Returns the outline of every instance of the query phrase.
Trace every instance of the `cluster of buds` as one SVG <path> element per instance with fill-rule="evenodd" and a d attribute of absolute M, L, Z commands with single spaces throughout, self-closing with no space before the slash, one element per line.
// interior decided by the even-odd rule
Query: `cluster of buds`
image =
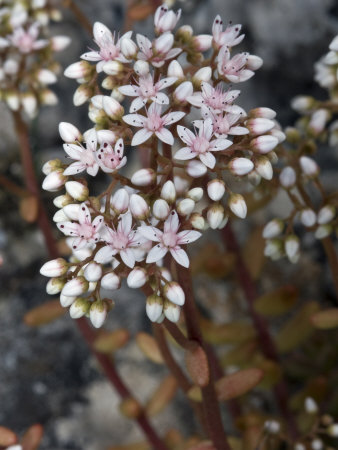
<path fill-rule="evenodd" d="M 57 75 L 60 71 L 60 66 L 54 59 L 54 53 L 61 51 L 69 45 L 71 39 L 66 36 L 58 36 L 50 37 L 48 33 L 49 19 L 61 20 L 60 12 L 47 0 L 34 0 L 27 2 L 15 0 L 1 2 L 0 19 L 0 99 L 5 101 L 11 110 L 15 111 L 22 110 L 32 119 L 37 113 L 39 105 L 53 105 L 58 101 L 56 96 L 49 86 L 57 81 Z"/>
<path fill-rule="evenodd" d="M 62 306 L 69 306 L 71 317 L 89 316 L 94 326 L 102 326 L 111 302 L 102 298 L 104 289 L 116 290 L 124 277 L 129 287 L 143 289 L 147 296 L 146 312 L 151 321 L 160 322 L 165 319 L 177 322 L 185 299 L 183 288 L 176 282 L 170 257 L 178 266 L 189 267 L 190 262 L 186 246 L 199 239 L 205 230 L 224 228 L 230 215 L 244 219 L 248 213 L 245 196 L 230 189 L 233 180 L 244 179 L 248 188 L 265 183 L 273 177 L 272 162 L 275 158 L 274 150 L 285 137 L 275 120 L 275 112 L 268 108 L 256 108 L 247 113 L 235 103 L 241 91 L 232 89 L 229 82 L 238 84 L 251 78 L 263 62 L 259 57 L 242 52 L 232 56 L 233 48 L 243 40 L 239 25 L 223 27 L 221 18 L 217 15 L 212 26 L 212 34 L 194 36 L 191 26 L 184 26 L 172 33 L 181 15 L 162 6 L 157 9 L 154 22 L 156 35 L 152 41 L 139 33 L 133 41 L 131 31 L 118 38 L 102 23 L 94 23 L 93 34 L 98 49 L 83 54 L 80 61 L 74 63 L 65 70 L 65 75 L 76 80 L 80 84 L 74 95 L 75 106 L 89 102 L 89 117 L 95 126 L 82 134 L 74 124 L 61 122 L 59 129 L 70 164 L 57 160 L 48 161 L 42 169 L 46 176 L 42 188 L 53 192 L 66 190 L 53 201 L 58 210 L 53 217 L 60 231 L 65 234 L 73 255 L 69 263 L 59 259 L 46 263 L 40 272 L 51 278 L 46 290 L 59 295 Z M 104 192 L 95 197 L 90 194 L 92 180 L 100 171 L 110 176 L 110 184 Z M 141 154 L 142 166 L 129 175 L 125 149 L 128 145 Z"/>
<path fill-rule="evenodd" d="M 278 259 L 285 255 L 294 263 L 298 261 L 300 253 L 300 240 L 294 231 L 294 226 L 297 222 L 315 235 L 315 239 L 324 239 L 337 229 L 336 206 L 335 197 L 326 195 L 319 177 L 320 173 L 319 167 L 313 156 L 317 149 L 317 141 L 324 142 L 329 135 L 329 144 L 337 145 L 337 137 L 338 121 L 330 122 L 335 111 L 335 87 L 337 83 L 336 75 L 338 64 L 338 36 L 330 43 L 330 51 L 316 66 L 316 74 L 315 78 L 321 86 L 328 88 L 331 98 L 327 101 L 320 101 L 311 97 L 299 96 L 293 99 L 292 107 L 302 115 L 295 127 L 288 127 L 285 131 L 287 144 L 296 151 L 288 152 L 281 148 L 277 154 L 283 164 L 279 174 L 279 182 L 280 186 L 290 198 L 293 208 L 289 216 L 284 221 L 278 218 L 270 221 L 263 230 L 263 236 L 266 240 L 265 255 L 274 259 Z M 307 189 L 314 187 L 318 192 L 318 196 L 309 195 Z M 328 72 L 324 74 L 323 66 L 330 67 L 330 81 Z"/>

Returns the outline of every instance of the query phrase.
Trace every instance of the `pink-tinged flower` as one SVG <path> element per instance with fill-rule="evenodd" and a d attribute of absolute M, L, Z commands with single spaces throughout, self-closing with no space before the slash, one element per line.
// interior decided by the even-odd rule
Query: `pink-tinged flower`
<path fill-rule="evenodd" d="M 123 141 L 120 137 L 116 143 L 114 149 L 111 144 L 107 142 L 103 143 L 99 149 L 96 154 L 97 161 L 99 165 L 103 172 L 107 173 L 111 173 L 121 168 L 126 164 L 127 160 L 126 156 L 123 156 L 124 150 L 124 146 Z"/>
<path fill-rule="evenodd" d="M 92 176 L 96 176 L 99 166 L 97 161 L 95 155 L 97 148 L 97 136 L 96 132 L 93 128 L 91 131 L 86 134 L 86 148 L 80 144 L 73 144 L 67 143 L 63 145 L 64 150 L 70 158 L 77 161 L 73 163 L 68 166 L 68 168 L 64 172 L 65 175 L 72 175 L 80 173 L 85 171 Z"/>
<path fill-rule="evenodd" d="M 220 84 L 215 88 L 207 82 L 202 82 L 201 87 L 202 91 L 196 92 L 192 95 L 187 98 L 188 102 L 194 106 L 200 108 L 204 105 L 205 106 L 211 108 L 215 113 L 219 113 L 225 111 L 230 113 L 237 114 L 243 111 L 239 106 L 232 104 L 236 98 L 240 95 L 240 90 L 233 90 L 223 91 Z"/>
<path fill-rule="evenodd" d="M 181 8 L 175 13 L 168 9 L 167 5 L 162 5 L 156 9 L 154 18 L 154 22 L 155 28 L 157 33 L 162 33 L 170 31 L 174 29 L 181 16 Z"/>
<path fill-rule="evenodd" d="M 142 108 L 149 100 L 162 105 L 169 104 L 169 100 L 168 96 L 163 93 L 159 92 L 159 91 L 168 87 L 175 83 L 177 79 L 176 77 L 170 77 L 161 79 L 155 83 L 152 75 L 149 73 L 145 75 L 140 77 L 138 82 L 138 86 L 130 84 L 130 85 L 121 86 L 119 90 L 122 94 L 127 96 L 136 97 L 131 104 L 130 108 L 130 112 L 135 112 Z"/>
<path fill-rule="evenodd" d="M 244 135 L 249 133 L 248 128 L 241 126 L 235 124 L 243 117 L 243 113 L 234 114 L 223 112 L 217 114 L 206 107 L 202 106 L 201 110 L 202 116 L 205 120 L 209 118 L 212 120 L 213 132 L 217 138 L 225 138 L 229 135 Z M 201 120 L 197 120 L 192 123 L 198 128 L 202 127 L 203 121 Z"/>
<path fill-rule="evenodd" d="M 243 34 L 239 36 L 241 29 L 241 25 L 237 24 L 238 25 L 228 25 L 223 32 L 223 22 L 220 16 L 218 14 L 215 19 L 212 27 L 213 41 L 216 48 L 218 49 L 225 45 L 228 47 L 232 47 L 239 44 L 243 40 L 245 35 Z"/>
<path fill-rule="evenodd" d="M 131 31 L 126 33 L 120 38 L 115 42 L 115 37 L 107 27 L 99 22 L 95 22 L 93 29 L 94 40 L 99 47 L 99 51 L 92 51 L 82 54 L 81 58 L 85 60 L 97 63 L 96 68 L 98 73 L 102 72 L 104 66 L 108 61 L 112 61 L 116 60 L 124 63 L 129 62 L 124 56 L 121 51 L 121 42 L 123 38 L 131 38 L 132 33 Z"/>
<path fill-rule="evenodd" d="M 99 232 L 103 224 L 103 216 L 97 216 L 92 222 L 91 215 L 88 208 L 85 203 L 81 203 L 80 207 L 78 219 L 79 223 L 71 221 L 65 222 L 59 222 L 57 225 L 60 230 L 67 236 L 75 237 L 72 244 L 72 249 L 77 250 L 83 248 L 89 244 L 96 244 L 100 240 L 100 236 Z"/>
<path fill-rule="evenodd" d="M 217 57 L 218 63 L 217 67 L 219 74 L 229 81 L 235 83 L 247 81 L 249 79 L 254 75 L 253 71 L 246 68 L 247 62 L 248 64 L 249 53 L 240 53 L 231 58 L 230 52 L 227 46 L 222 46 Z"/>
<path fill-rule="evenodd" d="M 134 135 L 131 144 L 133 146 L 140 145 L 146 141 L 154 134 L 163 142 L 171 145 L 175 142 L 172 133 L 164 127 L 180 121 L 185 116 L 185 112 L 171 112 L 166 114 L 161 117 L 161 113 L 162 107 L 156 103 L 152 103 L 147 112 L 147 117 L 139 114 L 130 114 L 123 117 L 123 120 L 130 125 L 143 128 Z"/>
<path fill-rule="evenodd" d="M 179 220 L 176 211 L 172 211 L 168 218 L 165 222 L 163 231 L 151 226 L 142 226 L 137 229 L 146 239 L 153 241 L 158 242 L 149 252 L 146 261 L 148 263 L 156 262 L 163 258 L 167 253 L 169 251 L 177 263 L 185 267 L 189 267 L 189 259 L 187 253 L 180 246 L 196 241 L 201 235 L 201 233 L 193 230 L 185 230 L 178 233 L 178 230 L 180 226 Z"/>
<path fill-rule="evenodd" d="M 135 264 L 135 256 L 133 248 L 135 248 L 144 243 L 144 238 L 136 231 L 132 229 L 132 216 L 130 212 L 120 216 L 120 220 L 116 230 L 112 229 L 107 226 L 102 234 L 103 239 L 107 245 L 100 249 L 95 256 L 95 261 L 99 263 L 108 263 L 114 259 L 115 255 L 119 254 L 122 260 L 128 267 L 133 268 Z"/>
<path fill-rule="evenodd" d="M 187 144 L 187 146 L 178 150 L 174 156 L 175 159 L 184 160 L 192 159 L 198 157 L 205 166 L 212 169 L 215 166 L 216 160 L 214 156 L 211 152 L 215 152 L 224 150 L 233 144 L 231 141 L 223 138 L 211 140 L 213 133 L 212 121 L 210 118 L 201 122 L 198 135 L 196 135 L 184 126 L 178 126 L 177 129 L 178 134 L 182 141 Z"/>
<path fill-rule="evenodd" d="M 174 37 L 171 32 L 164 33 L 152 42 L 147 38 L 141 34 L 137 34 L 136 39 L 139 47 L 141 51 L 137 54 L 138 59 L 151 62 L 154 67 L 159 67 L 163 66 L 166 60 L 172 59 L 176 57 L 183 50 L 179 48 L 172 48 L 174 41 Z"/>
<path fill-rule="evenodd" d="M 10 41 L 12 45 L 18 48 L 20 52 L 26 54 L 31 52 L 35 50 L 38 50 L 47 46 L 48 45 L 48 41 L 44 39 L 37 40 L 39 33 L 39 24 L 34 23 L 26 30 L 21 27 L 15 29 L 12 35 L 7 36 L 8 40 Z"/>

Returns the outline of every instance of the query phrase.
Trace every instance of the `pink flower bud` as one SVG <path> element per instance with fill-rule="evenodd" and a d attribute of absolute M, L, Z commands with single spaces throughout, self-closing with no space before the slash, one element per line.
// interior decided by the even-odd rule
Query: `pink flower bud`
<path fill-rule="evenodd" d="M 298 237 L 295 235 L 290 235 L 286 238 L 285 243 L 285 251 L 288 258 L 291 263 L 296 263 L 298 260 L 300 255 L 299 254 L 299 248 L 300 246 Z"/>
<path fill-rule="evenodd" d="M 138 49 L 135 43 L 129 38 L 125 38 L 122 38 L 120 42 L 120 47 L 123 55 L 128 59 L 135 59 L 138 51 Z"/>
<path fill-rule="evenodd" d="M 117 214 L 121 214 L 125 213 L 128 209 L 129 203 L 129 195 L 125 188 L 119 188 L 114 194 L 111 200 L 111 206 L 113 209 Z"/>
<path fill-rule="evenodd" d="M 259 107 L 249 111 L 249 117 L 255 118 L 259 117 L 269 119 L 274 119 L 276 116 L 276 112 L 270 108 L 266 107 Z"/>
<path fill-rule="evenodd" d="M 193 213 L 190 217 L 190 222 L 193 228 L 197 229 L 198 230 L 204 230 L 205 228 L 205 220 L 201 214 L 197 213 Z"/>
<path fill-rule="evenodd" d="M 214 179 L 214 180 L 209 181 L 207 187 L 208 197 L 214 201 L 219 201 L 223 196 L 225 192 L 225 184 L 222 180 L 218 179 Z"/>
<path fill-rule="evenodd" d="M 60 296 L 60 303 L 62 307 L 67 307 L 71 306 L 74 301 L 75 301 L 77 297 L 75 296 L 65 296 L 65 295 L 61 293 Z"/>
<path fill-rule="evenodd" d="M 279 177 L 280 183 L 283 187 L 287 189 L 292 187 L 295 185 L 296 181 L 296 174 L 295 170 L 292 167 L 288 166 L 282 169 Z"/>
<path fill-rule="evenodd" d="M 89 314 L 90 320 L 94 327 L 96 328 L 100 328 L 103 324 L 107 316 L 108 310 L 108 309 L 107 305 L 105 301 L 97 300 L 92 303 L 90 307 Z"/>
<path fill-rule="evenodd" d="M 85 78 L 86 77 L 92 72 L 92 68 L 90 64 L 86 61 L 79 61 L 72 64 L 65 69 L 64 74 L 67 77 L 73 79 Z"/>
<path fill-rule="evenodd" d="M 134 218 L 141 220 L 145 220 L 149 215 L 150 210 L 148 205 L 144 198 L 137 194 L 132 194 L 130 198 L 130 202 L 129 207 L 132 214 Z"/>
<path fill-rule="evenodd" d="M 228 205 L 229 205 L 230 210 L 238 217 L 242 219 L 246 218 L 247 212 L 247 206 L 244 199 L 242 195 L 238 194 L 231 194 Z"/>
<path fill-rule="evenodd" d="M 307 227 L 311 227 L 314 225 L 315 225 L 317 218 L 316 214 L 312 209 L 308 208 L 304 209 L 303 209 L 300 214 L 300 220 L 303 225 Z"/>
<path fill-rule="evenodd" d="M 180 306 L 184 304 L 185 302 L 185 295 L 183 290 L 180 285 L 176 282 L 173 281 L 168 283 L 164 286 L 163 290 L 165 297 L 173 303 Z"/>
<path fill-rule="evenodd" d="M 164 314 L 166 318 L 170 321 L 175 323 L 178 322 L 180 315 L 180 307 L 177 305 L 167 300 L 165 300 L 164 305 Z"/>
<path fill-rule="evenodd" d="M 87 299 L 83 298 L 77 298 L 71 305 L 69 311 L 71 318 L 76 319 L 80 318 L 86 315 L 89 311 L 91 304 Z"/>
<path fill-rule="evenodd" d="M 186 167 L 187 174 L 194 178 L 197 178 L 202 176 L 206 174 L 207 172 L 207 167 L 201 162 L 197 160 L 193 160 L 189 161 Z"/>
<path fill-rule="evenodd" d="M 272 120 L 258 117 L 259 118 L 250 119 L 245 122 L 245 126 L 249 129 L 250 133 L 256 135 L 262 135 L 267 132 L 273 129 L 275 125 L 275 124 Z"/>
<path fill-rule="evenodd" d="M 213 37 L 210 35 L 205 35 L 207 34 L 203 35 L 199 35 L 194 37 L 193 39 L 193 43 L 197 51 L 202 52 L 209 50 L 211 48 L 212 42 Z"/>
<path fill-rule="evenodd" d="M 68 296 L 77 296 L 82 294 L 88 291 L 89 285 L 88 281 L 83 277 L 79 276 L 74 278 L 66 283 L 62 290 L 62 294 Z"/>
<path fill-rule="evenodd" d="M 57 159 L 53 159 L 46 162 L 42 167 L 42 172 L 46 175 L 50 174 L 52 172 L 56 169 L 62 168 L 61 167 L 62 165 L 61 160 Z"/>
<path fill-rule="evenodd" d="M 127 278 L 127 285 L 131 288 L 136 289 L 142 287 L 147 282 L 148 278 L 147 273 L 145 269 L 140 267 L 135 267 L 129 274 Z"/>
<path fill-rule="evenodd" d="M 157 8 L 155 13 L 154 20 L 155 28 L 157 33 L 163 33 L 168 31 L 172 31 L 175 27 L 179 19 L 181 14 L 181 9 L 176 14 L 172 11 L 168 9 L 166 5 L 162 5 Z"/>
<path fill-rule="evenodd" d="M 255 169 L 258 174 L 263 178 L 267 180 L 271 180 L 273 176 L 273 169 L 271 163 L 268 158 L 264 156 L 260 156 L 255 159 Z"/>
<path fill-rule="evenodd" d="M 151 295 L 151 296 L 147 297 L 146 304 L 146 313 L 149 319 L 153 322 L 157 322 L 160 317 L 161 317 L 163 310 L 163 302 L 162 298 L 155 294 Z"/>
<path fill-rule="evenodd" d="M 39 82 L 46 85 L 55 83 L 57 80 L 57 78 L 55 74 L 51 71 L 46 69 L 40 69 L 38 73 L 37 74 L 37 78 Z"/>
<path fill-rule="evenodd" d="M 101 280 L 101 286 L 103 289 L 112 290 L 116 290 L 120 288 L 121 282 L 120 277 L 113 272 L 109 272 L 104 275 Z"/>
<path fill-rule="evenodd" d="M 161 194 L 160 194 L 162 199 L 166 200 L 169 204 L 173 203 L 176 199 L 176 191 L 174 183 L 170 180 L 169 180 L 165 182 L 161 190 Z"/>
<path fill-rule="evenodd" d="M 214 203 L 211 207 L 208 208 L 207 215 L 207 219 L 209 224 L 212 229 L 217 229 L 220 225 L 222 222 L 224 218 L 224 209 L 222 205 L 218 203 Z"/>
<path fill-rule="evenodd" d="M 150 69 L 149 67 L 149 63 L 146 61 L 141 60 L 137 60 L 135 63 L 133 68 L 137 75 L 142 76 L 143 76 L 148 74 Z"/>
<path fill-rule="evenodd" d="M 284 228 L 284 224 L 282 220 L 277 219 L 273 219 L 265 225 L 265 226 L 262 233 L 264 239 L 271 239 L 276 237 L 281 234 Z"/>
<path fill-rule="evenodd" d="M 84 272 L 84 276 L 88 282 L 96 282 L 101 278 L 102 274 L 102 266 L 99 264 L 95 262 L 91 262 L 85 267 Z"/>
<path fill-rule="evenodd" d="M 306 156 L 302 156 L 299 160 L 302 171 L 306 176 L 311 177 L 316 177 L 319 173 L 319 167 L 315 161 L 311 158 Z"/>
<path fill-rule="evenodd" d="M 82 137 L 80 131 L 75 126 L 70 123 L 66 122 L 61 122 L 59 125 L 59 133 L 63 141 L 67 143 L 72 143 L 78 141 L 80 141 Z"/>
<path fill-rule="evenodd" d="M 258 152 L 262 154 L 266 154 L 272 150 L 277 146 L 279 142 L 277 137 L 270 135 L 261 135 L 263 136 L 258 136 L 258 137 L 251 140 L 250 145 L 251 149 Z"/>
<path fill-rule="evenodd" d="M 180 80 L 185 78 L 184 72 L 181 65 L 175 60 L 174 60 L 170 62 L 167 73 L 168 77 L 175 77 Z"/>
<path fill-rule="evenodd" d="M 180 84 L 175 90 L 173 94 L 173 99 L 178 103 L 185 104 L 189 103 L 187 101 L 187 97 L 191 96 L 193 93 L 193 86 L 191 82 L 189 81 L 185 81 Z"/>
<path fill-rule="evenodd" d="M 55 295 L 59 293 L 60 293 L 64 286 L 65 282 L 65 281 L 59 278 L 51 278 L 48 282 L 46 286 L 46 290 L 47 294 L 51 295 Z"/>
<path fill-rule="evenodd" d="M 156 178 L 156 174 L 154 170 L 150 168 L 145 168 L 140 170 L 139 170 L 134 173 L 131 178 L 131 181 L 134 185 L 139 186 L 148 186 L 153 183 Z"/>
<path fill-rule="evenodd" d="M 254 166 L 253 162 L 247 158 L 239 157 L 240 158 L 235 158 L 230 161 L 229 166 L 230 171 L 235 175 L 240 176 L 246 175 L 253 170 Z"/>
<path fill-rule="evenodd" d="M 158 199 L 154 202 L 153 207 L 153 213 L 156 219 L 160 220 L 164 220 L 168 217 L 170 210 L 170 208 L 167 202 L 163 199 Z"/>
<path fill-rule="evenodd" d="M 53 51 L 58 52 L 63 50 L 71 43 L 71 39 L 69 38 L 71 37 L 59 35 L 61 36 L 54 36 L 50 38 L 51 46 Z"/>
<path fill-rule="evenodd" d="M 322 225 L 327 224 L 332 221 L 335 216 L 336 211 L 334 207 L 330 205 L 326 205 L 320 209 L 318 213 L 317 222 L 318 224 Z"/>
<path fill-rule="evenodd" d="M 110 61 L 105 63 L 103 66 L 102 70 L 108 75 L 116 76 L 123 72 L 124 68 L 123 64 L 121 62 L 114 60 L 115 61 Z"/>
<path fill-rule="evenodd" d="M 195 207 L 195 203 L 192 199 L 188 198 L 186 198 L 178 202 L 177 207 L 177 212 L 181 215 L 185 216 L 190 214 L 194 209 Z"/>
<path fill-rule="evenodd" d="M 68 178 L 63 175 L 63 169 L 57 169 L 52 172 L 46 176 L 42 184 L 42 188 L 47 191 L 54 192 L 58 190 L 63 187 Z"/>
<path fill-rule="evenodd" d="M 69 181 L 65 183 L 65 187 L 68 194 L 76 200 L 81 202 L 85 201 L 88 197 L 89 193 L 88 187 L 79 182 L 75 181 Z"/>

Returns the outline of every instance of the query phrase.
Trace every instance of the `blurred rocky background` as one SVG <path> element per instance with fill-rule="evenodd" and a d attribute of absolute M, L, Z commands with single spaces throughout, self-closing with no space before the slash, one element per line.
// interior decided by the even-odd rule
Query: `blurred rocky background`
<path fill-rule="evenodd" d="M 0 249 L 3 261 L 0 271 L 0 423 L 20 432 L 37 421 L 46 427 L 42 450 L 104 450 L 110 445 L 138 440 L 141 435 L 131 423 L 121 418 L 117 410 L 118 398 L 104 379 L 81 339 L 72 320 L 67 315 L 50 325 L 38 328 L 30 328 L 23 323 L 23 317 L 28 310 L 44 301 L 47 297 L 45 290 L 46 279 L 39 275 L 39 268 L 47 258 L 42 237 L 33 225 L 27 225 L 19 215 L 17 199 L 2 188 L 0 194 Z M 264 58 L 264 65 L 243 88 L 239 103 L 246 109 L 257 106 L 266 106 L 276 110 L 282 126 L 292 123 L 296 117 L 289 107 L 290 99 L 297 94 L 320 96 L 324 94 L 313 81 L 313 65 L 327 50 L 328 44 L 338 32 L 338 2 L 334 0 L 188 0 L 175 2 L 174 8 L 183 8 L 181 23 L 191 24 L 197 33 L 209 33 L 216 14 L 221 14 L 224 22 L 242 23 L 246 38 L 239 48 Z M 59 97 L 59 104 L 55 107 L 46 107 L 32 125 L 31 138 L 37 171 L 46 160 L 61 155 L 62 147 L 58 132 L 58 122 L 65 121 L 73 123 L 83 131 L 90 126 L 85 107 L 72 107 L 72 96 L 77 84 L 61 75 L 56 91 Z M 145 399 L 156 386 L 155 375 L 162 368 L 145 360 L 134 344 L 130 344 L 116 360 L 122 374 L 131 388 L 136 388 L 140 399 Z M 145 317 L 143 296 L 124 288 L 116 294 L 116 308 L 110 315 L 107 325 L 109 329 L 127 327 L 133 336 L 137 331 L 150 329 Z M 10 115 L 1 103 L 0 108 L 0 172 L 21 184 L 22 176 L 17 142 Z M 80 6 L 92 22 L 101 21 L 113 30 L 119 31 L 124 18 L 125 2 L 121 0 L 77 0 Z M 58 57 L 64 67 L 76 61 L 92 42 L 76 22 L 70 12 L 65 12 L 63 20 L 53 25 L 53 34 L 64 34 L 72 37 L 72 45 Z M 191 426 L 178 396 L 176 403 L 156 419 L 159 429 L 176 425 L 183 431 Z M 148 20 L 137 24 L 136 30 L 150 35 L 152 23 Z M 53 215 L 52 195 L 44 193 L 45 204 Z M 335 173 L 328 163 L 326 170 L 330 179 L 334 180 Z M 315 276 L 319 272 L 315 266 L 308 276 Z M 220 284 L 217 289 L 224 290 L 224 284 Z"/>

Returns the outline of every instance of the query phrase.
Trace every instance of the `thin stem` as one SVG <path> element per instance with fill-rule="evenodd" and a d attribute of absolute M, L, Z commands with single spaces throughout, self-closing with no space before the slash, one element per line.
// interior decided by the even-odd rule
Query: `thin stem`
<path fill-rule="evenodd" d="M 329 236 L 321 240 L 322 243 L 327 256 L 332 275 L 337 297 L 338 299 L 338 261 L 337 254 L 334 247 L 333 243 L 330 237 Z"/>
<path fill-rule="evenodd" d="M 64 0 L 63 5 L 67 8 L 73 13 L 77 20 L 81 25 L 89 34 L 91 37 L 92 35 L 92 28 L 93 28 L 91 23 L 79 7 L 75 2 L 74 0 Z"/>

